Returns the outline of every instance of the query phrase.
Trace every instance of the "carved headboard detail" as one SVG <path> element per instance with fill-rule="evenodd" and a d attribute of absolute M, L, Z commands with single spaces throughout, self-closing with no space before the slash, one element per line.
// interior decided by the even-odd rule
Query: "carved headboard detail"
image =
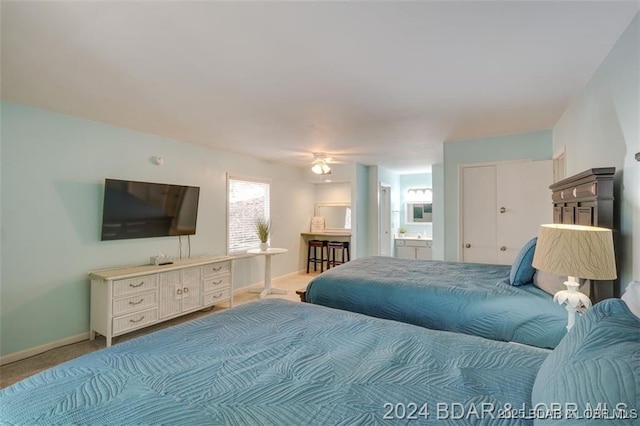
<path fill-rule="evenodd" d="M 557 182 L 551 185 L 553 206 L 553 219 L 555 223 L 575 224 L 608 228 L 614 230 L 614 183 L 615 166 L 604 168 L 593 168 Z M 606 298 L 620 296 L 616 290 L 618 286 L 610 281 L 597 281 L 592 283 L 591 292 L 591 298 L 594 303 Z M 614 245 L 616 245 L 616 235 L 614 231 Z"/>

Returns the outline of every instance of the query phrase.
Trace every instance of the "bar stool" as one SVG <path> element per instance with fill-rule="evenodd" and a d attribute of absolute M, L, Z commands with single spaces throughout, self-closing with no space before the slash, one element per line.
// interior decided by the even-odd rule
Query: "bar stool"
<path fill-rule="evenodd" d="M 308 243 L 307 271 L 308 275 L 310 262 L 314 264 L 314 271 L 317 271 L 317 266 L 319 262 L 322 273 L 324 270 L 324 261 L 328 262 L 328 251 L 327 247 L 329 242 L 326 240 L 309 240 Z M 319 254 L 317 253 L 319 248 Z"/>
<path fill-rule="evenodd" d="M 331 268 L 344 263 L 350 260 L 350 249 L 349 251 L 350 243 L 348 242 L 332 241 L 328 243 L 328 265 L 327 269 Z M 341 254 L 341 261 L 336 260 L 336 250 L 340 250 Z"/>

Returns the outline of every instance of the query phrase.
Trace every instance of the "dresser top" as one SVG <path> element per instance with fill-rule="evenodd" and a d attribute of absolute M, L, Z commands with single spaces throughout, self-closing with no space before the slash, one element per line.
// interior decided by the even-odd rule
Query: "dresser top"
<path fill-rule="evenodd" d="M 231 260 L 234 257 L 221 255 L 208 255 L 174 260 L 172 264 L 162 265 L 139 265 L 105 269 L 93 271 L 89 273 L 90 279 L 113 280 L 126 278 L 181 269 L 188 267 L 204 265 L 206 264 Z"/>
<path fill-rule="evenodd" d="M 583 172 L 566 178 L 550 185 L 549 188 L 555 191 L 563 189 L 581 183 L 593 181 L 604 178 L 613 179 L 615 172 L 615 167 L 602 167 L 600 168 L 595 168 L 589 169 Z"/>

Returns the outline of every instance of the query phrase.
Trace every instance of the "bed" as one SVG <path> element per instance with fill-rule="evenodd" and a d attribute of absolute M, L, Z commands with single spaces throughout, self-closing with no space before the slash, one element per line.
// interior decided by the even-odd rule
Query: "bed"
<path fill-rule="evenodd" d="M 534 238 L 523 246 L 513 264 L 509 266 L 373 257 L 357 259 L 325 272 L 310 282 L 304 294 L 305 301 L 316 304 L 414 324 L 429 328 L 465 333 L 502 341 L 509 341 L 553 349 L 566 333 L 567 314 L 564 308 L 554 303 L 551 295 L 566 288 L 562 283 L 566 277 L 558 277 L 535 270 L 531 264 L 536 242 Z M 614 167 L 590 169 L 550 185 L 554 222 L 597 226 L 612 228 L 614 220 Z M 611 291 L 611 282 L 586 283 L 584 290 L 594 303 L 620 293 Z"/>
<path fill-rule="evenodd" d="M 549 415 L 541 401 L 551 397 L 551 402 L 573 401 L 582 409 L 587 401 L 574 391 L 587 384 L 597 390 L 587 395 L 601 402 L 637 406 L 638 388 L 637 345 L 640 321 L 618 300 L 605 301 L 581 317 L 571 334 L 554 351 L 473 336 L 434 330 L 310 304 L 271 299 L 248 304 L 138 338 L 81 357 L 31 377 L 0 391 L 0 422 L 6 424 L 252 424 L 363 425 L 399 423 L 435 424 L 443 421 L 458 424 L 532 424 L 534 418 Z M 604 377 L 594 374 L 585 376 L 580 369 L 565 368 L 560 375 L 555 366 L 571 361 L 583 363 L 586 357 L 599 372 L 614 374 Z M 611 364 L 591 355 L 595 349 L 610 354 L 605 361 L 616 358 Z"/>
<path fill-rule="evenodd" d="M 539 347 L 554 348 L 566 334 L 567 315 L 565 309 L 554 302 L 551 295 L 530 283 L 535 272 L 531 269 L 519 285 L 512 285 L 512 266 L 406 259 L 374 256 L 353 260 L 323 273 L 313 279 L 307 286 L 305 297 L 307 302 L 320 305 L 413 324 L 429 328 L 476 335 L 495 340 L 516 342 Z"/>

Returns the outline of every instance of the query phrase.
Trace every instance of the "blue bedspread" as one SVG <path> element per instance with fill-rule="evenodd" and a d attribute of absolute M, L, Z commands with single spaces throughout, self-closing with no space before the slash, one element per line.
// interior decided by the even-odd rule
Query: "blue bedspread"
<path fill-rule="evenodd" d="M 530 407 L 531 391 L 538 369 L 548 354 L 547 350 L 488 340 L 473 336 L 430 330 L 415 326 L 312 305 L 271 299 L 245 305 L 116 345 L 84 356 L 22 381 L 0 392 L 0 421 L 4 424 L 192 424 L 361 425 L 390 424 L 386 417 L 404 422 L 410 413 L 417 418 L 411 424 L 438 424 L 462 414 L 468 418 L 452 424 L 531 424 L 531 420 L 499 419 L 509 415 L 500 409 Z"/>
<path fill-rule="evenodd" d="M 601 425 L 621 425 L 636 426 L 640 424 L 640 319 L 634 315 L 622 299 L 608 299 L 598 303 L 577 320 L 576 324 L 558 346 L 545 360 L 538 373 L 532 392 L 533 405 L 562 407 L 561 416 L 543 418 L 536 420 L 536 424 L 558 426 L 567 424 L 576 425 L 592 424 Z"/>
<path fill-rule="evenodd" d="M 509 285 L 510 266 L 403 259 L 387 257 L 367 257 L 357 259 L 327 271 L 314 278 L 307 287 L 306 300 L 311 303 L 399 321 L 434 329 L 452 331 L 480 336 L 495 340 L 510 341 L 546 348 L 554 348 L 566 333 L 567 316 L 566 309 L 553 302 L 553 297 L 531 284 L 516 287 Z"/>

